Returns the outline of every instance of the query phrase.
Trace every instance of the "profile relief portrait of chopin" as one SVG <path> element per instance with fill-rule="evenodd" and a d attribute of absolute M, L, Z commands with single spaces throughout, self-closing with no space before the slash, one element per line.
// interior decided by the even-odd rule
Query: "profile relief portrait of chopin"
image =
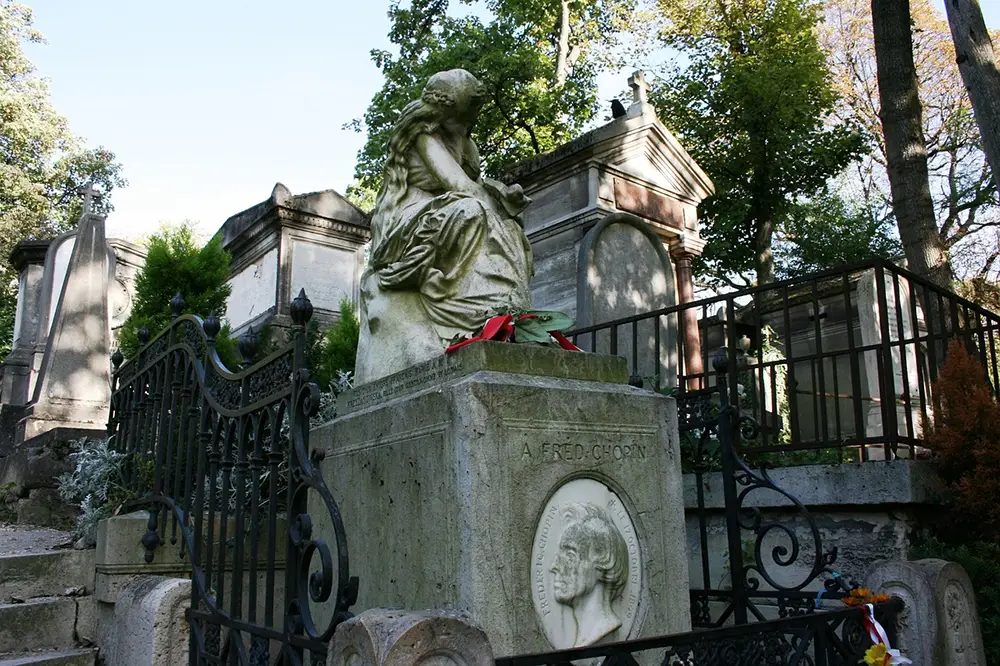
<path fill-rule="evenodd" d="M 623 594 L 628 578 L 628 552 L 625 540 L 605 509 L 595 504 L 573 502 L 560 507 L 563 529 L 551 568 L 554 600 L 572 610 L 577 630 L 573 647 L 590 646 L 620 628 L 623 623 L 611 606 Z"/>

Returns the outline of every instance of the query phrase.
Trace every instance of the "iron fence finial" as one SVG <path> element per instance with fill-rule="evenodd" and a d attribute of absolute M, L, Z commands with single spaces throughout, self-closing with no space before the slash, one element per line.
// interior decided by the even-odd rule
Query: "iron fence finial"
<path fill-rule="evenodd" d="M 181 293 L 179 290 L 170 301 L 170 306 L 173 319 L 179 317 L 183 312 L 186 303 Z"/>
<path fill-rule="evenodd" d="M 294 324 L 300 326 L 306 325 L 310 320 L 313 314 L 313 306 L 303 287 L 296 298 L 292 300 L 291 309 L 291 316 Z"/>
<path fill-rule="evenodd" d="M 215 315 L 210 315 L 205 318 L 202 324 L 205 333 L 209 343 L 214 343 L 216 337 L 219 333 L 221 329 L 221 324 L 219 318 Z"/>
<path fill-rule="evenodd" d="M 253 363 L 253 359 L 256 355 L 260 341 L 260 335 L 251 325 L 246 332 L 240 336 L 238 343 L 238 348 L 243 359 L 241 364 L 245 367 L 249 367 Z"/>

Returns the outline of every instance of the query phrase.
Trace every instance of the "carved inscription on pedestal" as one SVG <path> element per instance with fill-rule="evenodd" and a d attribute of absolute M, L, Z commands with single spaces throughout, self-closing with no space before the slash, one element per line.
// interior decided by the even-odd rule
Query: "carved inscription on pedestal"
<path fill-rule="evenodd" d="M 620 498 L 604 484 L 594 479 L 578 478 L 565 483 L 554 493 L 545 507 L 536 530 L 531 559 L 531 589 L 537 617 L 549 642 L 557 649 L 590 645 L 603 640 L 625 640 L 636 625 L 642 579 L 641 551 L 634 524 Z"/>

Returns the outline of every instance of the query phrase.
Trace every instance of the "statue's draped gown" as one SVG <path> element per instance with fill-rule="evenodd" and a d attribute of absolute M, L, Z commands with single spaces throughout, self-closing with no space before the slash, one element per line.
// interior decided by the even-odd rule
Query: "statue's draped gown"
<path fill-rule="evenodd" d="M 501 213 L 503 206 L 460 192 L 448 191 L 414 150 L 409 158 L 406 194 L 397 206 L 381 205 L 372 218 L 372 245 L 369 266 L 361 280 L 361 337 L 356 374 L 359 385 L 440 355 L 453 337 L 475 333 L 492 312 L 530 308 L 529 282 L 532 270 L 530 246 L 519 222 Z M 469 166 L 462 167 L 474 179 Z"/>

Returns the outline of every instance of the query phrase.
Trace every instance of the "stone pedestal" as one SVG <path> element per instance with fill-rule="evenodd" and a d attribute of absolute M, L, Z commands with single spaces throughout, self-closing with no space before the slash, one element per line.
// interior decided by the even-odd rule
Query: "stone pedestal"
<path fill-rule="evenodd" d="M 360 576 L 358 607 L 452 608 L 464 611 L 485 630 L 498 656 L 687 631 L 690 625 L 682 495 L 675 405 L 672 399 L 628 386 L 624 359 L 525 345 L 479 343 L 364 386 L 341 397 L 339 419 L 311 432 L 312 447 L 325 450 L 324 476 L 342 511 L 351 554 L 351 574 Z M 325 510 L 310 507 L 317 533 L 333 540 Z"/>

